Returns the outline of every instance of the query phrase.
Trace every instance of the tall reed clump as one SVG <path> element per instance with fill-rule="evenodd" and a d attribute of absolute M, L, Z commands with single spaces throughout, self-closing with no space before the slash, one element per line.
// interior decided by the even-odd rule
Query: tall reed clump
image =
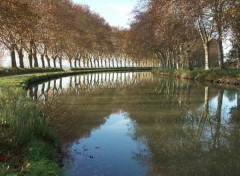
<path fill-rule="evenodd" d="M 0 122 L 3 132 L 2 134 L 5 139 L 17 144 L 22 144 L 27 142 L 35 135 L 44 132 L 45 128 L 45 123 L 43 119 L 40 115 L 39 111 L 34 103 L 24 95 L 24 91 L 19 88 L 12 88 L 4 86 L 0 88 Z"/>
<path fill-rule="evenodd" d="M 0 155 L 3 161 L 0 161 L 0 175 L 23 175 L 61 175 L 61 170 L 58 164 L 57 157 L 59 156 L 56 156 L 57 150 L 55 145 L 57 140 L 48 123 L 47 120 L 42 114 L 35 103 L 26 95 L 26 91 L 19 87 L 0 86 Z"/>

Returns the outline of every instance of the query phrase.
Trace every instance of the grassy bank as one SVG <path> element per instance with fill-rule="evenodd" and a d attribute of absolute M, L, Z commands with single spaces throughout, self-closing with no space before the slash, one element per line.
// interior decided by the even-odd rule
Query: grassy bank
<path fill-rule="evenodd" d="M 26 95 L 26 91 L 22 87 L 22 85 L 28 85 L 28 80 L 36 77 L 36 75 L 29 76 L 13 77 L 8 77 L 0 78 L 0 175 L 37 175 L 63 175 L 60 166 L 59 168 L 60 160 L 60 156 L 57 138 L 51 129 L 51 124 L 48 123 L 48 119 L 42 114 L 35 103 Z"/>
<path fill-rule="evenodd" d="M 111 68 L 90 68 L 92 69 L 84 68 L 72 68 L 71 71 L 87 71 L 89 70 L 94 71 L 94 70 L 99 72 L 114 71 L 148 71 L 152 70 L 152 67 L 123 67 L 113 68 L 109 67 Z"/>
<path fill-rule="evenodd" d="M 216 69 L 212 69 L 207 71 L 202 69 L 186 70 L 175 70 L 156 68 L 151 71 L 155 74 L 156 74 L 164 76 L 176 77 L 177 78 L 194 80 L 206 82 L 209 82 L 223 84 L 240 85 L 240 70 L 234 69 L 222 69 L 224 70 Z"/>
<path fill-rule="evenodd" d="M 64 70 L 59 68 L 26 68 L 20 69 L 22 68 L 10 68 L 12 69 L 6 68 L 0 68 L 0 77 L 6 76 L 30 74 L 41 73 L 58 72 L 64 72 Z M 90 71 L 94 72 L 95 71 L 99 72 L 112 71 L 139 71 L 150 70 L 153 68 L 149 67 L 124 67 L 120 68 L 90 68 L 92 69 L 86 68 L 74 68 L 67 71 L 78 71 L 82 72 L 86 71 Z"/>
<path fill-rule="evenodd" d="M 63 71 L 62 69 L 56 68 L 22 68 L 24 69 L 18 68 L 10 68 L 12 69 L 6 68 L 0 68 L 0 77 L 12 75 L 20 75 L 25 74 L 40 73 L 52 72 Z"/>

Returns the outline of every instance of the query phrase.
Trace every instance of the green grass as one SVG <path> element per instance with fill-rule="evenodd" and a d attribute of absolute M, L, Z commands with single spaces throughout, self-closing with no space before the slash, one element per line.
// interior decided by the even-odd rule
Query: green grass
<path fill-rule="evenodd" d="M 0 68 L 0 76 L 16 75 L 24 74 L 39 73 L 54 72 L 59 71 L 63 71 L 62 69 L 56 68 Z"/>
<path fill-rule="evenodd" d="M 240 70 L 236 69 L 225 69 L 219 70 L 221 69 L 215 69 L 207 70 L 196 68 L 198 69 L 191 70 L 187 70 L 181 69 L 177 70 L 173 69 L 164 69 L 156 68 L 152 70 L 153 73 L 158 74 L 164 76 L 175 77 L 184 79 L 188 79 L 202 81 L 217 83 L 226 84 L 239 85 L 240 83 Z"/>
<path fill-rule="evenodd" d="M 62 175 L 62 171 L 59 165 L 59 155 L 58 140 L 51 128 L 51 124 L 48 122 L 48 118 L 43 115 L 35 103 L 27 96 L 26 91 L 21 87 L 25 87 L 32 82 L 40 79 L 42 75 L 42 79 L 46 77 L 49 73 L 47 74 L 39 74 L 15 77 L 8 77 L 0 78 L 0 175 L 37 175 Z M 60 73 L 56 73 L 57 76 Z"/>
<path fill-rule="evenodd" d="M 2 164 L 0 164 L 0 175 L 10 175 L 29 176 L 49 176 L 54 176 L 63 175 L 61 170 L 57 162 L 56 161 L 56 157 L 55 155 L 56 151 L 52 146 L 51 144 L 47 143 L 40 139 L 34 139 L 29 142 L 26 146 L 23 153 L 19 155 L 24 155 L 22 156 L 16 155 Z"/>
<path fill-rule="evenodd" d="M 0 162 L 0 175 L 13 175 L 17 173 L 19 175 L 61 175 L 61 170 L 58 164 L 58 160 L 54 156 L 58 151 L 54 148 L 57 144 L 57 138 L 52 130 L 47 118 L 43 116 L 39 110 L 36 105 L 30 98 L 26 97 L 26 93 L 23 89 L 15 87 L 15 88 L 12 87 L 2 86 L 0 90 L 0 126 L 1 132 L 0 141 L 0 151 L 2 151 L 3 158 L 5 156 L 4 162 Z"/>

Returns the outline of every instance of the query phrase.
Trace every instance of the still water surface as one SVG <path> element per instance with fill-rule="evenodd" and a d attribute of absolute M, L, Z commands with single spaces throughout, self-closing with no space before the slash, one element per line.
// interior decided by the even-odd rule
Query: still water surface
<path fill-rule="evenodd" d="M 240 175 L 240 97 L 238 91 L 231 89 L 224 89 L 211 85 L 178 80 L 173 80 L 154 76 L 149 72 L 130 72 L 128 73 L 106 73 L 79 75 L 50 81 L 38 85 L 28 90 L 29 95 L 37 102 L 44 113 L 48 116 L 63 144 L 63 148 L 66 154 L 64 158 L 64 174 L 69 175 L 92 176 L 142 176 L 175 175 Z"/>

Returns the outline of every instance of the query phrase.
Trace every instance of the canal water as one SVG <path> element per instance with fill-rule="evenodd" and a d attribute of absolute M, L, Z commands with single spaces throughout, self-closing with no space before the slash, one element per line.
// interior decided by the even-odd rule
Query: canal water
<path fill-rule="evenodd" d="M 99 73 L 71 76 L 45 82 L 28 89 L 29 96 L 36 101 L 60 138 L 65 155 L 63 160 L 64 164 L 63 169 L 66 176 L 147 176 L 170 175 L 240 175 L 240 96 L 238 91 L 228 88 L 222 88 L 215 85 L 158 77 L 149 72 L 121 72 L 116 73 Z"/>

